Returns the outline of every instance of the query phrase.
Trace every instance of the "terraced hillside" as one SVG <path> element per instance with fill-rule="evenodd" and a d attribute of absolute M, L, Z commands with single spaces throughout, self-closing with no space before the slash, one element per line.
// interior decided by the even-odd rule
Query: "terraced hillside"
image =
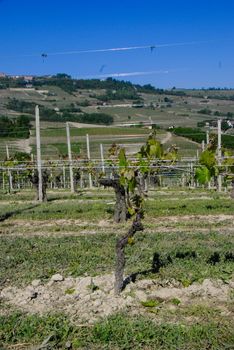
<path fill-rule="evenodd" d="M 233 100 L 234 92 L 230 90 L 167 90 L 155 89 L 149 85 L 143 86 L 136 85 L 111 79 L 104 81 L 94 80 L 80 81 L 72 80 L 69 76 L 60 75 L 50 78 L 36 78 L 30 83 L 7 78 L 0 78 L 0 114 L 14 119 L 22 114 L 30 116 L 32 126 L 30 138 L 26 142 L 5 137 L 0 137 L 0 156 L 2 160 L 5 156 L 5 143 L 9 144 L 11 154 L 17 150 L 35 153 L 35 141 L 34 108 L 37 103 L 40 107 L 41 112 L 42 142 L 43 157 L 56 158 L 67 153 L 66 146 L 65 121 L 71 122 L 72 148 L 74 155 L 85 154 L 86 150 L 84 139 L 86 133 L 91 134 L 91 152 L 93 157 L 98 156 L 99 143 L 103 143 L 105 151 L 113 141 L 122 144 L 129 144 L 129 151 L 134 153 L 134 145 L 144 142 L 144 138 L 148 131 L 143 125 L 155 124 L 162 129 L 159 133 L 161 140 L 165 139 L 166 134 L 164 130 L 171 126 L 196 127 L 198 123 L 205 121 L 214 121 L 220 116 L 234 120 L 234 105 Z M 197 151 L 201 146 L 187 139 L 172 135 L 171 140 L 164 142 L 167 146 L 171 141 L 179 146 L 179 152 L 181 156 L 196 156 Z M 110 125 L 106 126 L 105 121 L 101 122 L 103 115 L 108 117 Z M 227 133 L 231 134 L 231 128 Z"/>

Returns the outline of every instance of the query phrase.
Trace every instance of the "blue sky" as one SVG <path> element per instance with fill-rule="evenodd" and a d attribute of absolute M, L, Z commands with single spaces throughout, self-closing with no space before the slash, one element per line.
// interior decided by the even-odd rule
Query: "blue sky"
<path fill-rule="evenodd" d="M 234 87 L 233 77 L 234 69 L 234 0 L 228 0 L 217 1 L 185 0 L 164 1 L 150 0 L 100 0 L 96 1 L 82 0 L 0 0 L 0 70 L 9 74 L 35 74 L 40 75 L 64 72 L 76 77 L 95 76 L 100 74 L 100 67 L 105 65 L 102 74 L 117 73 L 160 71 L 157 73 L 123 78 L 136 83 L 149 83 L 158 87 L 169 88 L 174 86 L 192 88 L 215 86 L 226 87 Z M 151 45 L 193 41 L 207 41 L 199 44 L 158 48 L 151 53 L 149 49 L 122 51 L 50 56 L 49 53 L 79 50 Z M 43 61 L 41 53 L 48 53 L 48 57 Z M 30 55 L 24 57 L 20 55 Z"/>

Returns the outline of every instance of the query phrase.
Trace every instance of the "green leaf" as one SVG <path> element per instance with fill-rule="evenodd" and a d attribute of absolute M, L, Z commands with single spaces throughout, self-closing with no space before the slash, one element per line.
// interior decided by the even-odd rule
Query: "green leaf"
<path fill-rule="evenodd" d="M 118 158 L 119 160 L 119 166 L 122 167 L 126 167 L 128 166 L 128 162 L 127 161 L 125 152 L 124 148 L 121 148 L 119 152 Z"/>
<path fill-rule="evenodd" d="M 128 209 L 129 214 L 132 216 L 135 214 L 135 209 L 130 207 Z"/>
<path fill-rule="evenodd" d="M 136 187 L 136 179 L 134 176 L 132 179 L 128 181 L 128 187 L 130 192 L 134 192 Z"/>
<path fill-rule="evenodd" d="M 210 170 L 217 164 L 215 156 L 215 153 L 209 150 L 204 150 L 206 151 L 203 151 L 200 157 L 200 164 L 205 166 L 206 167 Z"/>
<path fill-rule="evenodd" d="M 121 185 L 124 186 L 126 185 L 126 180 L 124 176 L 122 175 L 121 175 L 119 180 Z"/>
<path fill-rule="evenodd" d="M 211 173 L 209 169 L 205 166 L 202 166 L 196 169 L 195 178 L 200 184 L 206 184 L 210 181 L 211 177 Z"/>

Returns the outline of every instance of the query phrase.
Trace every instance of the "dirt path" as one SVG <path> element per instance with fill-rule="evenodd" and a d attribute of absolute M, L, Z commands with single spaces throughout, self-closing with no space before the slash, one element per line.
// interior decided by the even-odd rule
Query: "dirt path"
<path fill-rule="evenodd" d="M 107 234 L 118 233 L 122 233 L 128 224 L 117 225 L 111 220 L 107 220 L 93 221 L 73 219 L 35 220 L 28 220 L 16 219 L 18 220 L 7 219 L 2 225 L 0 232 L 0 237 L 33 237 L 37 236 L 50 237 L 55 237 L 93 235 L 107 233 Z M 194 233 L 210 234 L 210 232 L 215 232 L 222 235 L 230 235 L 234 234 L 234 226 L 233 228 L 234 215 L 202 215 L 172 216 L 150 218 L 152 219 L 147 224 L 147 217 L 145 224 L 145 232 L 150 234 L 163 233 L 176 233 L 196 234 Z"/>
<path fill-rule="evenodd" d="M 108 126 L 97 124 L 89 124 L 83 123 L 69 122 L 70 125 L 76 128 L 105 128 Z"/>
<path fill-rule="evenodd" d="M 15 141 L 12 142 L 12 145 L 16 147 L 20 152 L 25 152 L 30 154 L 32 149 L 30 145 L 31 141 L 30 137 L 29 139 L 23 139 Z"/>
<path fill-rule="evenodd" d="M 171 132 L 167 132 L 165 137 L 162 139 L 161 144 L 166 144 L 172 137 L 172 136 Z"/>

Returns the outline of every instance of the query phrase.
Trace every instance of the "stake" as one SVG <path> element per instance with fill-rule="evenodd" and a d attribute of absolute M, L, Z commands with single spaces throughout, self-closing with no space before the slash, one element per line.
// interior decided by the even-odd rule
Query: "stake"
<path fill-rule="evenodd" d="M 218 123 L 218 144 L 217 149 L 218 161 L 218 165 L 220 168 L 221 164 L 221 159 L 222 155 L 221 150 L 221 121 L 219 118 Z M 218 176 L 218 191 L 221 192 L 222 190 L 222 178 L 220 174 Z"/>
<path fill-rule="evenodd" d="M 206 143 L 208 146 L 209 142 L 209 130 L 207 130 L 206 133 Z"/>
<path fill-rule="evenodd" d="M 87 150 L 87 157 L 89 161 L 90 159 L 90 149 L 89 136 L 90 135 L 86 134 L 86 138 Z M 92 188 L 92 177 L 90 172 L 89 175 L 89 187 Z"/>
<path fill-rule="evenodd" d="M 5 172 L 2 172 L 3 188 L 3 192 L 5 189 Z"/>
<path fill-rule="evenodd" d="M 67 140 L 68 152 L 69 162 L 70 178 L 70 182 L 71 192 L 73 193 L 75 192 L 74 187 L 73 171 L 72 164 L 72 156 L 71 151 L 70 134 L 69 124 L 70 123 L 66 122 L 66 126 Z"/>
<path fill-rule="evenodd" d="M 39 112 L 39 108 L 37 105 L 35 108 L 36 127 L 36 136 L 37 154 L 37 161 L 38 179 L 38 189 L 39 201 L 41 202 L 43 201 L 42 184 L 42 170 L 41 155 L 41 151 L 40 132 L 40 121 Z"/>
<path fill-rule="evenodd" d="M 8 169 L 9 185 L 9 192 L 12 192 L 13 188 L 13 184 L 11 171 Z M 6 145 L 6 150 L 7 160 L 11 159 L 10 158 L 9 153 L 9 149 L 7 143 Z"/>
<path fill-rule="evenodd" d="M 194 173 L 193 164 L 191 161 L 190 166 L 191 180 L 191 188 L 195 187 L 194 186 Z"/>
<path fill-rule="evenodd" d="M 104 161 L 103 146 L 104 145 L 100 144 L 100 151 L 101 157 L 102 171 L 104 175 L 105 173 L 105 168 Z"/>
<path fill-rule="evenodd" d="M 202 140 L 202 151 L 206 150 L 205 149 L 205 142 L 206 141 Z"/>
<path fill-rule="evenodd" d="M 63 166 L 63 188 L 66 188 L 66 179 L 65 166 Z"/>

